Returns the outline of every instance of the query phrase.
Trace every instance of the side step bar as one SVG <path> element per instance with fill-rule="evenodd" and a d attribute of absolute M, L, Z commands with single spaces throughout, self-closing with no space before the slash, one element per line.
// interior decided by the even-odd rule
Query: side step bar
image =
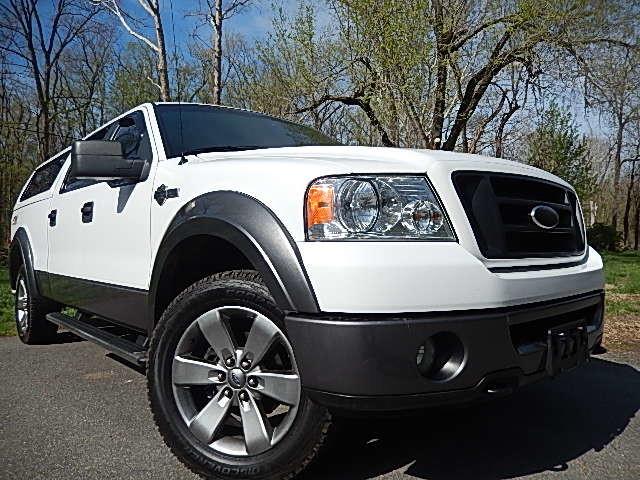
<path fill-rule="evenodd" d="M 98 327 L 61 313 L 51 313 L 46 315 L 46 319 L 70 331 L 83 339 L 90 341 L 106 349 L 115 355 L 123 359 L 140 366 L 146 365 L 147 358 L 145 349 L 137 344 Z"/>

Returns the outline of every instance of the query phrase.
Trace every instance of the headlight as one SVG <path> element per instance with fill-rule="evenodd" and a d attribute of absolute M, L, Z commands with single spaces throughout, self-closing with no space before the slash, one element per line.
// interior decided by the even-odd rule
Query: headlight
<path fill-rule="evenodd" d="M 306 199 L 306 217 L 307 239 L 312 240 L 336 240 L 345 239 L 368 240 L 454 240 L 454 236 L 441 205 L 424 177 L 416 176 L 347 176 L 343 177 L 324 177 L 313 182 L 308 189 Z"/>

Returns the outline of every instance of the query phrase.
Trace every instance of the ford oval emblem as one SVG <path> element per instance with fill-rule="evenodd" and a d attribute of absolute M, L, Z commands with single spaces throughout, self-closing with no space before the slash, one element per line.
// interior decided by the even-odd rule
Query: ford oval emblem
<path fill-rule="evenodd" d="M 237 388 L 241 388 L 245 385 L 246 377 L 244 373 L 241 369 L 235 368 L 229 372 L 229 384 L 233 387 Z"/>
<path fill-rule="evenodd" d="M 557 212 L 552 208 L 548 206 L 544 205 L 539 205 L 531 209 L 530 216 L 534 224 L 543 229 L 548 230 L 555 228 L 559 223 L 559 216 Z"/>

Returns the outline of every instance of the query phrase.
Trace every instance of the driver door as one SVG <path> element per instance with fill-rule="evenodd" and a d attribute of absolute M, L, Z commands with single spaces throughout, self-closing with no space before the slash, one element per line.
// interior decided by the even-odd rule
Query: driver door
<path fill-rule="evenodd" d="M 153 180 L 157 164 L 157 155 L 154 142 L 150 135 L 148 113 L 144 110 L 136 110 L 120 118 L 102 132 L 102 137 L 93 136 L 89 139 L 115 140 L 122 144 L 124 157 L 130 159 L 145 159 L 146 165 L 140 182 L 81 180 L 66 177 L 60 191 L 53 197 L 51 209 L 57 209 L 57 225 L 51 229 L 49 238 L 50 246 L 49 268 L 51 293 L 57 300 L 122 323 L 146 329 L 144 319 L 150 264 L 150 214 Z"/>

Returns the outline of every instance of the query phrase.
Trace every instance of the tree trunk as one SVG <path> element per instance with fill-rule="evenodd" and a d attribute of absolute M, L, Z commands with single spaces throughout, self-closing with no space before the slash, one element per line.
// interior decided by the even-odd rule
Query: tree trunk
<path fill-rule="evenodd" d="M 436 82 L 434 94 L 434 102 L 431 127 L 430 132 L 431 148 L 441 148 L 443 141 L 442 137 L 444 120 L 445 100 L 448 74 L 447 51 L 448 46 L 445 41 L 443 29 L 444 27 L 442 7 L 440 1 L 433 1 L 434 19 L 434 29 L 436 40 Z"/>
<path fill-rule="evenodd" d="M 156 0 L 153 4 L 153 16 L 155 28 L 158 51 L 157 52 L 157 64 L 159 80 L 161 99 L 163 101 L 171 101 L 167 61 L 166 46 L 162 21 L 159 6 L 159 2 Z"/>
<path fill-rule="evenodd" d="M 502 159 L 504 152 L 504 131 L 508 123 L 512 117 L 520 107 L 520 106 L 514 98 L 513 104 L 511 104 L 507 112 L 502 115 L 500 122 L 496 131 L 495 140 L 495 156 Z"/>
<path fill-rule="evenodd" d="M 222 43 L 223 23 L 222 0 L 215 0 L 215 11 L 213 15 L 213 64 L 211 84 L 213 103 L 217 105 L 221 104 L 222 81 L 221 77 L 222 65 Z"/>
<path fill-rule="evenodd" d="M 492 80 L 504 67 L 515 61 L 518 57 L 515 51 L 511 51 L 503 54 L 502 50 L 511 38 L 512 34 L 512 30 L 507 30 L 497 42 L 492 51 L 489 59 L 486 64 L 471 77 L 468 81 L 452 126 L 449 131 L 446 141 L 440 145 L 443 150 L 453 151 L 463 128 L 466 124 L 484 95 Z"/>
<path fill-rule="evenodd" d="M 495 138 L 495 141 L 494 156 L 498 158 L 502 158 L 504 146 L 503 147 L 504 137 L 504 133 L 502 127 L 502 123 L 497 130 Z"/>
<path fill-rule="evenodd" d="M 39 115 L 37 116 L 38 144 L 40 157 L 35 160 L 35 165 L 39 164 L 51 156 L 52 145 L 51 138 L 52 134 L 49 108 L 46 100 L 43 103 L 39 105 L 40 109 Z"/>
<path fill-rule="evenodd" d="M 640 193 L 637 199 L 635 211 L 635 217 L 634 238 L 634 250 L 638 250 L 640 246 Z"/>
<path fill-rule="evenodd" d="M 627 191 L 623 221 L 623 239 L 626 245 L 627 244 L 629 232 L 629 225 L 632 195 L 634 189 L 635 173 L 635 162 L 632 162 L 632 168 L 628 186 Z"/>
<path fill-rule="evenodd" d="M 611 225 L 617 230 L 618 226 L 618 217 L 620 197 L 619 192 L 619 188 L 621 173 L 621 154 L 623 143 L 623 134 L 625 125 L 622 116 L 622 110 L 618 112 L 617 124 L 616 147 L 614 159 L 613 197 Z"/>
<path fill-rule="evenodd" d="M 459 107 L 454 124 L 450 130 L 447 140 L 442 145 L 443 150 L 453 151 L 456 145 L 458 139 L 464 127 L 475 110 L 477 105 L 487 89 L 489 85 L 491 77 L 485 76 L 476 81 L 475 79 L 471 79 L 467 85 L 467 89 Z"/>
<path fill-rule="evenodd" d="M 589 227 L 593 226 L 596 222 L 598 205 L 595 201 L 591 200 L 589 202 L 589 221 L 588 225 Z"/>

